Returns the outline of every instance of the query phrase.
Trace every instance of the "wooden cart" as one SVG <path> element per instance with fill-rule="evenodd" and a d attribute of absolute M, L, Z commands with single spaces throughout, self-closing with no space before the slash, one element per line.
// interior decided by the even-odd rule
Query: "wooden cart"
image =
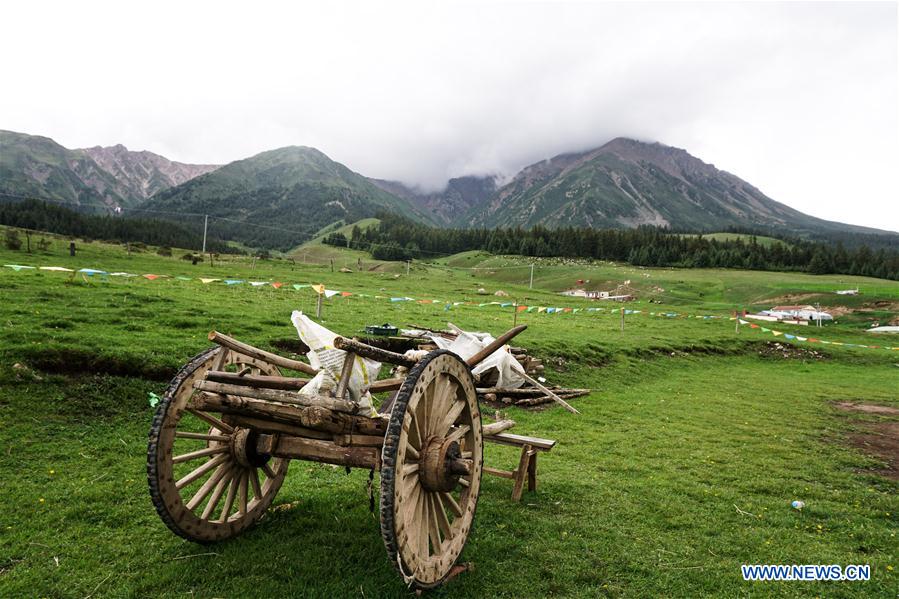
<path fill-rule="evenodd" d="M 149 437 L 147 468 L 151 497 L 162 520 L 175 533 L 191 541 L 206 543 L 232 538 L 256 522 L 269 507 L 282 484 L 292 458 L 380 471 L 380 528 L 390 561 L 411 587 L 432 589 L 451 576 L 470 532 L 477 503 L 483 465 L 483 438 L 481 420 L 471 368 L 526 328 L 519 325 L 466 361 L 446 350 L 432 351 L 418 361 L 339 336 L 334 346 L 347 352 L 339 385 L 331 393 L 311 396 L 297 394 L 309 379 L 284 376 L 281 369 L 312 375 L 317 373 L 309 364 L 264 351 L 213 331 L 209 338 L 218 345 L 194 357 L 173 379 L 157 409 Z M 358 405 L 349 400 L 346 386 L 356 355 L 408 368 L 406 376 L 374 382 L 368 389 L 373 393 L 395 391 L 388 413 L 376 417 L 358 416 Z"/>

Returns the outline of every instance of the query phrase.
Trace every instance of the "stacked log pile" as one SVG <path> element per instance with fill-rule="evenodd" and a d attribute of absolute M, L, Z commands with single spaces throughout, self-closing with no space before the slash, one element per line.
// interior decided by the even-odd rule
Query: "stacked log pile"
<path fill-rule="evenodd" d="M 494 387 L 478 387 L 477 392 L 480 400 L 493 404 L 514 405 L 521 407 L 532 407 L 539 406 L 553 402 L 553 398 L 540 389 L 535 387 L 508 388 Z M 590 394 L 591 389 L 577 389 L 554 386 L 549 389 L 559 397 L 566 400 Z"/>
<path fill-rule="evenodd" d="M 556 401 L 580 397 L 591 393 L 590 389 L 565 388 L 557 386 L 542 386 L 535 379 L 542 378 L 545 368 L 542 360 L 530 355 L 526 348 L 510 346 L 510 352 L 523 368 L 529 379 L 521 388 L 507 388 L 497 387 L 498 375 L 496 369 L 481 374 L 477 381 L 478 386 L 477 391 L 479 400 L 495 407 L 513 405 L 524 408 L 535 408 Z M 418 330 L 425 330 L 449 340 L 456 339 L 457 331 L 440 331 L 410 324 Z M 428 351 L 436 350 L 436 345 L 429 340 L 416 340 L 416 349 Z M 574 410 L 566 405 L 566 409 Z M 546 392 L 551 392 L 555 397 Z"/>

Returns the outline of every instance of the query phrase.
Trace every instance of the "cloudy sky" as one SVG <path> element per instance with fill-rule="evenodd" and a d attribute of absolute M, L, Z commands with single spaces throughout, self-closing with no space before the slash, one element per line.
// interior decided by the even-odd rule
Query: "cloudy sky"
<path fill-rule="evenodd" d="M 224 2 L 49 2 L 31 0 L 2 5 L 0 128 L 50 136 L 67 147 L 122 144 L 187 162 L 223 163 L 284 145 L 312 145 L 361 173 L 437 189 L 451 176 L 488 173 L 512 174 L 522 166 L 556 154 L 597 146 L 618 135 L 675 145 L 750 182 L 775 199 L 819 217 L 899 231 L 899 76 L 896 3 L 781 3 L 393 2 L 228 3 Z"/>

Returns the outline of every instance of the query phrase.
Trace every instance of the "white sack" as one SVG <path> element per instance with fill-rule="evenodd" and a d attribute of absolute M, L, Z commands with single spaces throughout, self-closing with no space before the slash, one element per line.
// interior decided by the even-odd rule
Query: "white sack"
<path fill-rule="evenodd" d="M 318 369 L 319 373 L 298 392 L 303 395 L 310 396 L 324 394 L 337 387 L 347 352 L 334 348 L 334 341 L 336 334 L 315 322 L 299 311 L 294 311 L 290 319 L 296 328 L 300 338 L 310 349 L 307 356 L 312 367 Z M 381 363 L 357 355 L 347 387 L 349 398 L 359 404 L 358 414 L 368 416 L 376 415 L 367 387 L 377 378 Z"/>
<path fill-rule="evenodd" d="M 526 380 L 520 375 L 525 374 L 524 369 L 511 353 L 508 345 L 504 345 L 481 362 L 472 370 L 473 374 L 478 375 L 495 367 L 499 374 L 497 382 L 497 387 L 514 388 L 520 388 Z M 466 360 L 494 341 L 493 337 L 486 333 L 474 333 L 461 331 L 455 340 L 450 341 L 438 335 L 430 335 L 431 340 L 441 349 L 448 349 Z"/>

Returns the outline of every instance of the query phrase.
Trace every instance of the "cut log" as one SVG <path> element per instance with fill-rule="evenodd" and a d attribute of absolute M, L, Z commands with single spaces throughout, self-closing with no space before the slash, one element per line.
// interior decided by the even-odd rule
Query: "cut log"
<path fill-rule="evenodd" d="M 292 370 L 306 373 L 314 376 L 318 371 L 308 364 L 281 356 L 255 347 L 232 338 L 216 331 L 211 331 L 208 336 L 209 340 L 217 344 L 232 350 L 263 361 Z"/>
<path fill-rule="evenodd" d="M 198 381 L 193 385 L 197 389 L 213 393 L 232 395 L 303 406 L 320 406 L 333 410 L 354 415 L 358 408 L 356 404 L 347 400 L 318 395 L 308 396 L 289 391 L 276 389 L 262 389 L 237 385 L 227 384 L 210 381 Z"/>
<path fill-rule="evenodd" d="M 341 350 L 351 352 L 376 361 L 390 363 L 410 367 L 415 365 L 418 361 L 408 359 L 402 354 L 382 349 L 351 339 L 339 336 L 334 339 L 334 347 Z"/>
<path fill-rule="evenodd" d="M 379 469 L 381 451 L 380 447 L 354 446 L 340 446 L 332 442 L 286 436 L 275 438 L 268 435 L 260 435 L 257 445 L 257 449 L 260 453 L 273 455 L 277 457 L 306 460 L 367 469 Z"/>
<path fill-rule="evenodd" d="M 477 353 L 466 360 L 467 364 L 472 368 L 509 342 L 513 338 L 522 332 L 527 329 L 527 325 L 520 325 L 511 329 L 503 334 Z"/>
<path fill-rule="evenodd" d="M 567 410 L 572 413 L 579 414 L 579 411 L 577 410 L 549 389 L 541 384 L 540 382 L 526 374 L 520 374 L 524 378 L 534 386 L 544 391 L 548 396 L 552 397 L 555 401 L 561 405 Z"/>
<path fill-rule="evenodd" d="M 404 377 L 398 378 L 384 379 L 373 383 L 369 386 L 369 390 L 371 393 L 375 393 L 398 390 L 401 386 L 405 379 Z"/>
<path fill-rule="evenodd" d="M 518 399 L 515 403 L 515 405 L 522 406 L 530 406 L 539 405 L 555 401 L 554 398 L 548 395 L 543 395 L 536 397 L 530 397 Z M 563 392 L 557 392 L 556 395 L 563 399 L 570 399 L 590 394 L 590 390 L 585 390 L 579 389 L 577 390 L 571 390 Z"/>
<path fill-rule="evenodd" d="M 308 379 L 304 379 L 289 377 L 272 376 L 250 375 L 242 375 L 235 373 L 216 371 L 210 371 L 206 373 L 206 380 L 215 382 L 260 388 L 287 390 L 299 390 L 309 382 Z"/>
<path fill-rule="evenodd" d="M 329 432 L 316 430 L 301 426 L 264 419 L 232 414 L 228 417 L 233 423 L 241 427 L 250 428 L 258 432 L 284 434 L 323 440 L 333 440 L 334 434 Z"/>
<path fill-rule="evenodd" d="M 386 419 L 357 416 L 331 410 L 321 406 L 300 406 L 241 396 L 225 395 L 219 393 L 201 392 L 192 399 L 193 408 L 218 412 L 249 418 L 274 421 L 330 433 L 345 434 L 351 433 L 384 435 L 387 424 Z"/>
<path fill-rule="evenodd" d="M 510 419 L 505 419 L 496 422 L 483 425 L 482 430 L 484 435 L 495 435 L 511 428 L 515 426 L 515 421 Z"/>

